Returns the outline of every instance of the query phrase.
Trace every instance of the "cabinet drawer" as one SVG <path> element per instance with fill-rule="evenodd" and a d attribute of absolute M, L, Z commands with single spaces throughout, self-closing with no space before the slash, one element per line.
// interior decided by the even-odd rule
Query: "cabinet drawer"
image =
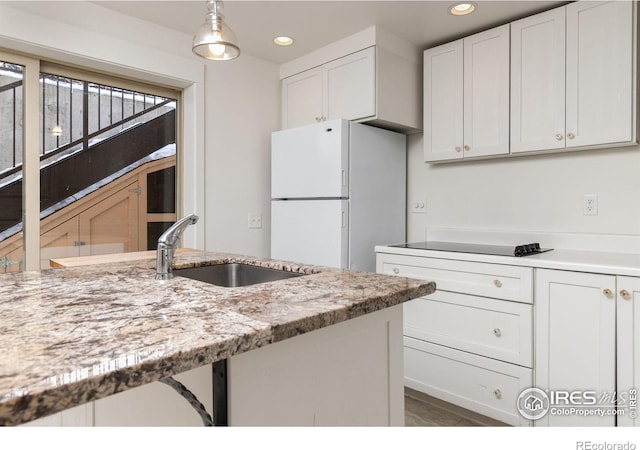
<path fill-rule="evenodd" d="M 404 304 L 404 334 L 407 336 L 493 358 L 503 361 L 532 368 L 532 305 L 441 291 L 438 291 L 430 296 L 413 300 Z"/>
<path fill-rule="evenodd" d="M 530 426 L 531 422 L 519 415 L 516 406 L 518 397 L 523 389 L 532 387 L 532 370 L 511 364 L 505 363 L 417 340 L 404 337 L 405 385 L 411 388 L 511 425 Z"/>
<path fill-rule="evenodd" d="M 532 303 L 532 277 L 533 269 L 528 267 L 511 266 L 505 265 L 409 256 L 401 255 L 385 255 L 382 259 L 382 273 L 435 281 L 437 290 L 469 294 L 527 303 Z"/>

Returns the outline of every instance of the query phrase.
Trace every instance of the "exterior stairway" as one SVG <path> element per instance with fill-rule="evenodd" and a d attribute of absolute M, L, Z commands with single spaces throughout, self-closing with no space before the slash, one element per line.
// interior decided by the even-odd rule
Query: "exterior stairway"
<path fill-rule="evenodd" d="M 175 108 L 145 123 L 139 124 L 113 136 L 90 146 L 85 150 L 71 154 L 41 169 L 40 173 L 41 211 L 45 210 L 121 170 L 164 147 L 175 142 Z M 22 222 L 22 177 L 0 187 L 0 196 L 2 203 L 0 210 L 0 233 Z"/>

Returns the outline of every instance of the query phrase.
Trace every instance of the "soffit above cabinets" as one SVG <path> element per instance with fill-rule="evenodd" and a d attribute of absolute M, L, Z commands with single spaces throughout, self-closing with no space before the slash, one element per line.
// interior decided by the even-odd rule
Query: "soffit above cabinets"
<path fill-rule="evenodd" d="M 475 13 L 457 18 L 448 12 L 452 2 L 442 1 L 249 1 L 228 0 L 224 2 L 224 12 L 227 22 L 237 34 L 242 52 L 279 64 L 290 61 L 326 45 L 374 25 L 380 26 L 423 49 L 568 3 L 564 1 L 505 1 L 479 0 Z M 206 10 L 204 0 L 192 1 L 94 1 L 97 5 L 191 35 L 203 20 Z M 48 9 L 59 8 L 61 3 L 71 3 L 75 2 L 15 2 L 26 4 L 21 8 L 30 8 L 44 15 Z M 296 44 L 288 47 L 279 47 L 273 44 L 273 38 L 283 34 L 293 37 Z"/>

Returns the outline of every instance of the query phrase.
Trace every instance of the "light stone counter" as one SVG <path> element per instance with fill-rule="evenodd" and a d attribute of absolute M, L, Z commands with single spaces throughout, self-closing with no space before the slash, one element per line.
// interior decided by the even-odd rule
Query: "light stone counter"
<path fill-rule="evenodd" d="M 309 274 L 302 277 L 238 288 L 219 287 L 180 277 L 164 282 L 154 280 L 155 262 L 150 260 L 12 274 L 0 275 L 0 425 L 17 425 L 226 358 L 430 294 L 435 290 L 435 283 L 384 275 L 347 271 L 218 253 L 202 253 L 177 257 L 173 267 L 180 268 L 228 262 L 239 262 Z"/>

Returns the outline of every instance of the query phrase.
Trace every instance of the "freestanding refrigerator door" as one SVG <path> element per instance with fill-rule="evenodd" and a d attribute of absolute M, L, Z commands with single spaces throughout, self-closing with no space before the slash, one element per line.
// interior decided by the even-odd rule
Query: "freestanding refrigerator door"
<path fill-rule="evenodd" d="M 306 200 L 272 201 L 271 222 L 271 258 L 313 265 L 319 265 L 340 268 L 347 268 L 348 262 L 348 200 Z"/>
<path fill-rule="evenodd" d="M 272 133 L 271 164 L 271 199 L 296 198 L 348 198 L 349 124 L 346 120 L 333 120 L 327 122 L 279 131 Z"/>

